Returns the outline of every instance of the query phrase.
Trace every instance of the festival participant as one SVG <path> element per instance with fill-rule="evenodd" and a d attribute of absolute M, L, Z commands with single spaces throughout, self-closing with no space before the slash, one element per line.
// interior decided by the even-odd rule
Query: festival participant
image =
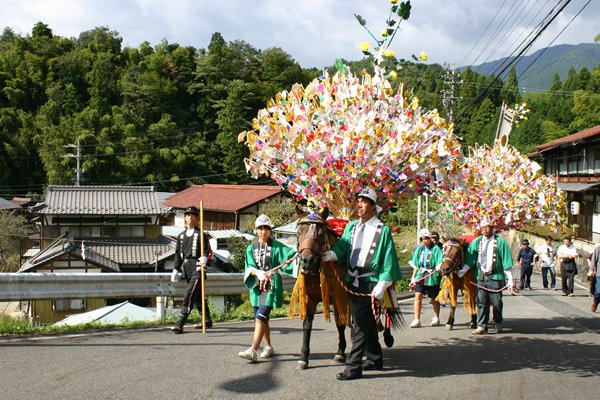
<path fill-rule="evenodd" d="M 590 263 L 590 267 L 587 276 L 591 283 L 590 287 L 590 291 L 592 296 L 592 300 L 591 311 L 595 312 L 599 303 L 600 305 L 600 266 L 599 268 L 600 260 L 600 244 L 597 244 L 594 248 L 591 258 Z"/>
<path fill-rule="evenodd" d="M 439 233 L 435 231 L 432 231 L 431 234 L 431 239 L 433 243 L 433 245 L 437 246 L 441 249 L 443 249 L 443 244 L 440 239 Z"/>
<path fill-rule="evenodd" d="M 561 263 L 562 296 L 574 296 L 574 278 L 577 273 L 576 259 L 578 255 L 577 251 L 574 245 L 573 245 L 570 237 L 565 237 L 563 244 L 558 248 L 557 253 L 558 258 Z"/>
<path fill-rule="evenodd" d="M 350 291 L 350 307 L 352 318 L 352 348 L 344 371 L 336 375 L 337 380 L 349 380 L 361 378 L 363 370 L 383 370 L 383 356 L 372 306 L 372 297 L 380 300 L 389 286 L 395 281 L 401 279 L 401 274 L 391 232 L 377 217 L 377 194 L 373 189 L 366 187 L 357 193 L 357 214 L 359 219 L 348 223 L 342 236 L 330 250 L 323 254 L 323 261 L 337 260 L 347 267 L 346 281 Z M 363 364 L 363 355 L 367 357 Z"/>
<path fill-rule="evenodd" d="M 244 351 L 238 353 L 239 357 L 255 362 L 259 356 L 257 351 L 264 338 L 265 344 L 259 358 L 270 358 L 273 354 L 273 348 L 270 334 L 269 317 L 273 308 L 281 308 L 283 300 L 283 285 L 281 276 L 278 271 L 288 274 L 293 274 L 293 264 L 289 263 L 273 273 L 268 271 L 283 264 L 295 255 L 296 251 L 271 238 L 271 233 L 274 226 L 269 217 L 263 214 L 255 219 L 255 231 L 258 238 L 246 248 L 245 262 L 244 283 L 249 290 L 251 303 L 254 309 L 255 321 L 253 338 L 251 346 Z"/>
<path fill-rule="evenodd" d="M 529 246 L 529 242 L 528 239 L 522 239 L 522 247 L 519 251 L 517 261 L 520 267 L 520 289 L 529 288 L 527 289 L 532 290 L 531 283 L 531 278 L 533 271 L 533 264 L 537 257 L 537 254 L 535 250 Z"/>
<path fill-rule="evenodd" d="M 171 277 L 171 282 L 176 282 L 180 280 L 180 275 L 185 278 L 188 284 L 184 297 L 179 319 L 175 326 L 170 329 L 176 334 L 181 334 L 186 321 L 193 308 L 196 307 L 199 313 L 202 314 L 201 294 L 201 280 L 200 273 L 201 267 L 206 265 L 212 254 L 208 238 L 205 234 L 204 237 L 204 251 L 207 256 L 201 256 L 201 246 L 200 231 L 198 227 L 199 209 L 194 206 L 188 206 L 184 212 L 185 230 L 178 235 L 175 253 L 176 257 L 173 271 Z M 206 327 L 209 328 L 213 325 L 208 304 L 204 293 L 202 293 L 202 298 L 204 299 L 206 311 L 205 319 Z"/>
<path fill-rule="evenodd" d="M 436 271 L 436 267 L 442 263 L 443 259 L 443 254 L 440 248 L 433 243 L 432 236 L 427 228 L 419 230 L 419 237 L 422 244 L 414 251 L 412 258 L 409 264 L 413 267 L 413 273 L 410 284 L 410 288 L 415 290 L 414 307 L 414 319 L 409 327 L 414 328 L 418 328 L 422 325 L 420 320 L 422 300 L 425 294 L 432 300 L 434 315 L 431 322 L 431 326 L 440 326 L 439 317 L 440 303 L 435 300 L 439 293 L 440 289 L 441 275 Z"/>
<path fill-rule="evenodd" d="M 478 286 L 477 293 L 477 327 L 472 333 L 477 336 L 488 332 L 489 312 L 488 301 L 493 309 L 493 317 L 497 334 L 501 333 L 503 328 L 503 306 L 501 289 L 505 287 L 505 277 L 510 291 L 514 285 L 512 271 L 513 261 L 509 246 L 505 240 L 494 233 L 495 226 L 492 222 L 484 220 L 481 225 L 482 235 L 476 238 L 468 247 L 466 257 L 466 264 L 471 268 L 476 268 L 475 277 Z"/>
<path fill-rule="evenodd" d="M 555 289 L 556 283 L 555 259 L 556 255 L 556 248 L 552 244 L 552 238 L 549 236 L 545 236 L 545 243 L 538 247 L 537 252 L 541 261 L 541 266 L 543 289 Z M 550 275 L 550 287 L 548 284 L 548 272 Z"/>

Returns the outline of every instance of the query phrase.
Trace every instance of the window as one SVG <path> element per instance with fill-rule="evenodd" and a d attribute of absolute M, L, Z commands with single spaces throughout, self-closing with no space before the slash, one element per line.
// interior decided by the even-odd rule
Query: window
<path fill-rule="evenodd" d="M 80 310 L 84 309 L 85 304 L 83 299 L 58 299 L 53 301 L 53 311 L 61 311 Z"/>

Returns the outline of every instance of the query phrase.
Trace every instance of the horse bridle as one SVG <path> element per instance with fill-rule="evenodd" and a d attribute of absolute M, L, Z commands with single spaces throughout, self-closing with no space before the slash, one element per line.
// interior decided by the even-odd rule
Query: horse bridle
<path fill-rule="evenodd" d="M 462 247 L 462 243 L 451 240 L 444 244 L 444 257 L 442 263 L 443 264 L 447 261 L 451 262 L 451 272 L 455 270 L 457 270 L 462 267 L 464 256 Z M 446 256 L 446 247 L 458 247 L 460 252 L 460 258 L 454 260 Z"/>
<path fill-rule="evenodd" d="M 320 259 L 323 253 L 323 246 L 326 240 L 327 228 L 326 222 L 317 214 L 309 214 L 301 219 L 297 224 L 298 228 L 297 234 L 298 238 L 297 253 L 299 254 L 306 250 L 310 250 Z M 304 239 L 300 242 L 299 232 L 301 225 L 307 225 L 310 224 L 311 226 L 308 233 Z M 317 226 L 321 226 L 325 228 L 325 234 L 321 236 L 317 235 L 316 228 Z M 310 230 L 314 228 L 314 231 Z"/>

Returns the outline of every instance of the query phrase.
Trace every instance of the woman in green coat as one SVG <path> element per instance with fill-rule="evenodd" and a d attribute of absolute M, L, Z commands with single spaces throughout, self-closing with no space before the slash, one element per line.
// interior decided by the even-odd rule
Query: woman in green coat
<path fill-rule="evenodd" d="M 246 350 L 237 354 L 242 358 L 255 362 L 259 356 L 257 351 L 264 338 L 265 344 L 260 354 L 260 358 L 270 358 L 273 354 L 273 348 L 271 342 L 269 322 L 269 316 L 272 309 L 281 307 L 283 300 L 283 284 L 279 270 L 289 275 L 293 274 L 293 263 L 289 263 L 272 274 L 268 273 L 269 270 L 282 264 L 294 256 L 296 251 L 271 238 L 273 223 L 266 215 L 260 215 L 255 222 L 255 230 L 258 238 L 246 248 L 244 283 L 249 290 L 251 303 L 254 309 L 255 319 L 255 327 L 252 345 Z"/>

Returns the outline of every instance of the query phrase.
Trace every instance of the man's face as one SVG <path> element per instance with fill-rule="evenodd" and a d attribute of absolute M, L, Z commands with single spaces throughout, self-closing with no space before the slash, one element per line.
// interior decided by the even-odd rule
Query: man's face
<path fill-rule="evenodd" d="M 564 243 L 568 248 L 571 244 L 571 240 L 569 239 L 565 239 L 564 242 Z"/>
<path fill-rule="evenodd" d="M 494 230 L 493 226 L 489 225 L 487 225 L 482 228 L 482 234 L 487 237 L 489 238 L 490 237 L 493 235 Z"/>
<path fill-rule="evenodd" d="M 547 238 L 548 239 L 544 239 L 546 240 L 546 244 L 549 245 L 551 244 L 551 239 Z"/>
<path fill-rule="evenodd" d="M 185 224 L 187 228 L 191 228 L 196 227 L 198 219 L 198 217 L 194 214 L 193 214 L 187 213 L 189 214 L 185 214 Z"/>
<path fill-rule="evenodd" d="M 359 218 L 364 221 L 368 221 L 370 219 L 375 215 L 376 205 L 372 204 L 372 202 L 368 199 L 360 196 L 357 200 L 357 213 Z"/>

